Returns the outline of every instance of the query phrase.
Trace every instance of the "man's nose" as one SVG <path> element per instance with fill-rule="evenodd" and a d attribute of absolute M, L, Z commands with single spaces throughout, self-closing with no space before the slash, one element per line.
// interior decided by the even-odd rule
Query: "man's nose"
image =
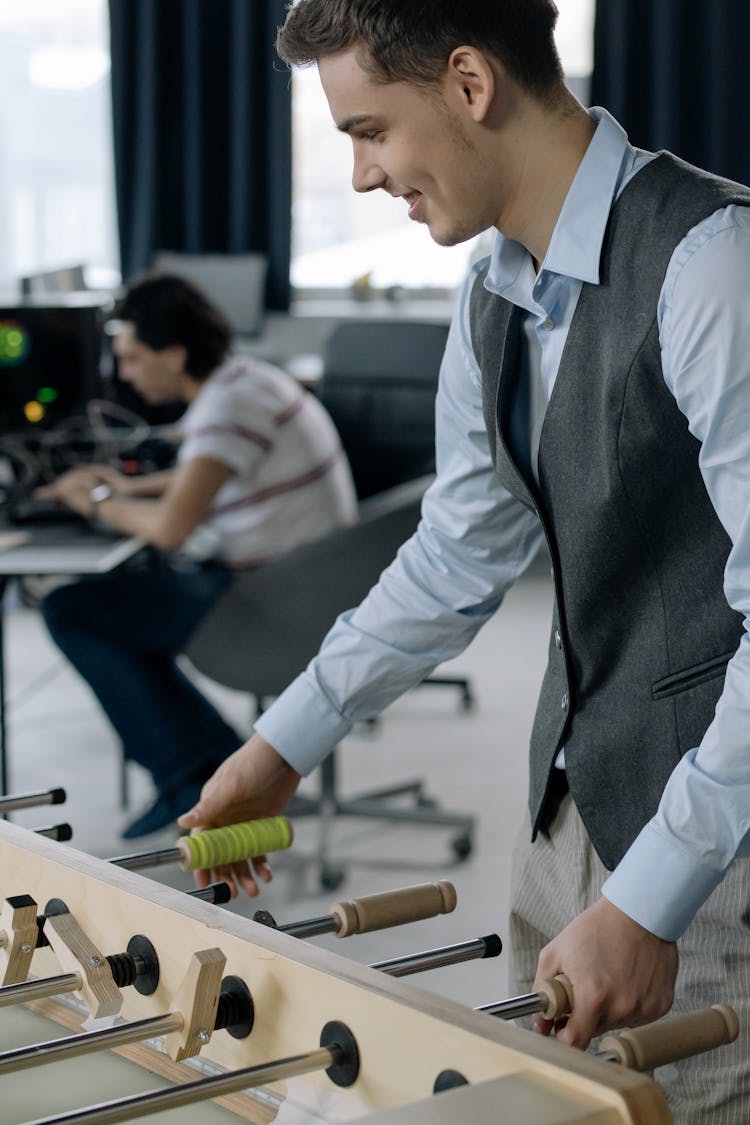
<path fill-rule="evenodd" d="M 355 191 L 361 193 L 372 191 L 384 187 L 387 179 L 386 175 L 377 162 L 355 155 L 353 169 L 352 184 Z"/>

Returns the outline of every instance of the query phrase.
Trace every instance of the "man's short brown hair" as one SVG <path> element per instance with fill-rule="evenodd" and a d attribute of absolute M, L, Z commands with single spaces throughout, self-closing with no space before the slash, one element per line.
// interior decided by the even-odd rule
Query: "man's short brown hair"
<path fill-rule="evenodd" d="M 186 372 L 195 379 L 203 382 L 224 359 L 232 345 L 232 331 L 225 317 L 192 282 L 182 277 L 151 271 L 142 274 L 130 281 L 114 312 L 115 320 L 133 323 L 136 339 L 156 351 L 175 345 L 182 345 L 186 351 Z"/>
<path fill-rule="evenodd" d="M 361 66 L 380 81 L 430 85 L 440 80 L 454 47 L 468 44 L 495 56 L 519 85 L 536 96 L 546 97 L 562 84 L 562 70 L 553 35 L 558 12 L 554 0 L 301 0 L 291 7 L 277 37 L 277 52 L 289 65 L 307 65 L 325 57 L 353 47 L 359 49 Z"/>

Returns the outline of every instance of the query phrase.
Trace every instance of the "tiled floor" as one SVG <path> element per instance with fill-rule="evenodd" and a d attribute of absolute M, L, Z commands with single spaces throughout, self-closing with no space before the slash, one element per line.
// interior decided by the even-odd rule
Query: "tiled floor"
<path fill-rule="evenodd" d="M 336 858 L 346 864 L 347 880 L 335 894 L 319 890 L 315 868 L 304 859 L 314 851 L 316 823 L 300 819 L 294 849 L 275 860 L 276 878 L 257 901 L 237 901 L 228 908 L 249 915 L 262 904 L 282 923 L 325 913 L 332 900 L 445 877 L 455 881 L 459 906 L 453 915 L 343 942 L 328 936 L 313 940 L 364 963 L 494 932 L 504 936 L 511 848 L 525 807 L 526 750 L 536 694 L 544 667 L 551 595 L 546 566 L 540 562 L 511 592 L 497 615 L 454 666 L 471 677 L 478 705 L 471 714 L 462 713 L 453 689 L 417 689 L 391 707 L 373 731 L 358 728 L 344 743 L 338 757 L 342 792 L 349 793 L 414 776 L 424 778 L 429 794 L 447 807 L 477 814 L 475 848 L 469 860 L 457 864 L 450 850 L 450 830 L 341 819 L 334 831 Z M 15 822 L 31 827 L 67 819 L 74 829 L 73 847 L 104 857 L 172 845 L 177 832 L 170 830 L 127 848 L 117 834 L 129 816 L 118 805 L 118 753 L 115 739 L 88 691 L 49 642 L 36 611 L 20 607 L 11 593 L 7 600 L 5 649 L 8 692 L 8 738 L 13 792 L 63 785 L 69 795 L 66 806 L 14 813 Z M 413 982 L 473 1006 L 506 994 L 503 956 L 498 961 L 471 963 L 428 973 Z M 208 686 L 239 727 L 248 726 L 249 704 L 245 696 Z M 148 802 L 150 791 L 146 775 L 131 767 L 132 810 Z M 146 874 L 158 880 L 189 890 L 192 877 L 170 868 L 156 868 Z M 315 777 L 304 782 L 305 790 L 313 790 Z"/>

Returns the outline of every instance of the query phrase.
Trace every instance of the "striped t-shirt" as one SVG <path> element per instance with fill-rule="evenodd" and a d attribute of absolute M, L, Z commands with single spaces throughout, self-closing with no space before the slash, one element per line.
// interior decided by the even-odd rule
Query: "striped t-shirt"
<path fill-rule="evenodd" d="M 204 524 L 218 539 L 218 556 L 233 569 L 251 566 L 280 555 L 299 544 L 357 519 L 357 501 L 349 467 L 334 426 L 323 406 L 283 371 L 249 357 L 231 356 L 206 380 L 180 421 L 182 439 L 178 456 L 179 463 L 202 456 L 222 462 L 234 471 L 215 496 Z"/>

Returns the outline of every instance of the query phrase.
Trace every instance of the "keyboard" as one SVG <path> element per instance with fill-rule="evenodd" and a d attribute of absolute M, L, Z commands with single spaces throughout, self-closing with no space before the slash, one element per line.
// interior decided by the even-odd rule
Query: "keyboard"
<path fill-rule="evenodd" d="M 69 508 L 52 500 L 31 496 L 21 496 L 14 499 L 9 499 L 4 512 L 9 524 L 16 525 L 41 524 L 78 523 L 87 522 L 83 516 Z"/>

